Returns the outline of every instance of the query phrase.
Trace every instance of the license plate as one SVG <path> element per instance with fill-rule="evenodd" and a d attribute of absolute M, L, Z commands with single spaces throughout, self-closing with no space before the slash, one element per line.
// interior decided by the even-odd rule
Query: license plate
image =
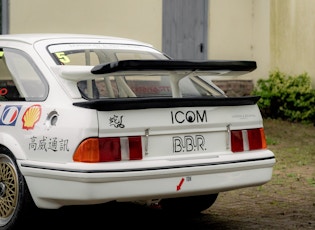
<path fill-rule="evenodd" d="M 206 141 L 206 140 L 204 136 L 202 135 L 187 135 L 183 136 L 173 136 L 172 138 L 173 148 L 173 153 L 192 152 L 202 152 L 206 150 L 206 145 L 205 147 Z"/>
<path fill-rule="evenodd" d="M 147 140 L 148 142 L 148 148 L 147 146 L 149 156 L 177 155 L 184 154 L 197 153 L 201 153 L 221 152 L 226 150 L 226 132 L 207 132 L 205 133 L 185 134 L 171 135 L 163 135 L 149 136 Z"/>

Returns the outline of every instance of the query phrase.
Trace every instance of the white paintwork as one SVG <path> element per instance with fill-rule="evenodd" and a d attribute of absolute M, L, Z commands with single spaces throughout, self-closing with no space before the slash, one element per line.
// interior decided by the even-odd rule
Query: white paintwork
<path fill-rule="evenodd" d="M 14 48 L 27 53 L 36 65 L 49 86 L 48 96 L 40 101 L 0 101 L 0 115 L 7 106 L 19 106 L 20 110 L 15 126 L 0 125 L 0 144 L 9 148 L 16 157 L 20 169 L 25 178 L 32 196 L 37 206 L 43 208 L 58 208 L 65 205 L 101 203 L 114 200 L 121 201 L 147 200 L 164 198 L 217 193 L 234 189 L 264 184 L 271 179 L 273 166 L 275 162 L 274 155 L 269 149 L 238 153 L 231 153 L 227 136 L 230 129 L 249 129 L 263 127 L 263 121 L 257 105 L 209 107 L 154 108 L 131 110 L 107 111 L 99 111 L 74 106 L 73 103 L 85 101 L 76 86 L 76 81 L 94 77 L 89 72 L 93 66 L 57 66 L 47 50 L 50 44 L 75 42 L 84 43 L 102 43 L 108 47 L 112 44 L 129 44 L 133 49 L 137 46 L 142 50 L 157 52 L 150 45 L 132 40 L 109 37 L 58 34 L 50 35 L 28 35 L 12 35 L 0 36 L 0 47 Z M 139 135 L 142 137 L 142 142 L 147 144 L 142 146 L 144 155 L 142 160 L 101 163 L 79 163 L 73 161 L 72 156 L 80 142 L 89 137 L 122 137 Z M 196 137 L 201 136 L 206 139 L 205 148 L 182 152 L 173 152 L 173 137 L 183 138 L 186 136 Z M 39 106 L 41 111 L 39 119 L 32 128 L 25 129 L 22 117 L 25 112 L 34 105 Z M 192 113 L 206 113 L 207 120 L 188 122 L 185 117 L 177 117 L 181 122 L 175 122 L 171 116 L 179 111 L 183 114 Z M 115 116 L 123 118 L 124 129 L 115 127 L 108 121 Z M 185 181 L 178 192 L 176 188 L 183 177 Z M 53 115 L 57 119 L 55 124 L 52 119 Z"/>

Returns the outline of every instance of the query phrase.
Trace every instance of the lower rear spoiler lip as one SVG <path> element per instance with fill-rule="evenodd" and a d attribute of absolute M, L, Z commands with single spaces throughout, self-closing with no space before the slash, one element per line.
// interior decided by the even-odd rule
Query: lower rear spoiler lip
<path fill-rule="evenodd" d="M 162 97 L 154 98 L 129 98 L 107 99 L 99 99 L 73 103 L 74 107 L 75 106 L 102 111 L 130 110 L 146 109 L 155 108 L 167 108 L 190 107 L 203 107 L 226 106 L 233 106 L 252 105 L 256 104 L 260 97 L 261 96 L 244 96 L 242 97 L 218 97 L 206 98 L 202 97 L 186 98 L 160 98 Z"/>
<path fill-rule="evenodd" d="M 91 71 L 92 74 L 105 74 L 123 71 L 174 71 L 178 70 L 183 71 L 217 71 L 221 70 L 234 71 L 244 71 L 251 72 L 257 68 L 256 62 L 254 61 L 213 60 L 207 61 L 169 60 L 123 60 L 121 61 L 111 62 L 94 66 Z"/>

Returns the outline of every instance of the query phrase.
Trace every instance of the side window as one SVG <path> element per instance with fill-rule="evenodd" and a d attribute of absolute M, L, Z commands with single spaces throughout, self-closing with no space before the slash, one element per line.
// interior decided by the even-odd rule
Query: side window
<path fill-rule="evenodd" d="M 4 52 L 1 48 L 0 53 L 0 101 L 15 100 L 20 100 L 22 99 L 20 94 L 17 89 L 13 80 L 13 78 L 6 64 L 4 54 Z"/>
<path fill-rule="evenodd" d="M 37 68 L 28 55 L 20 51 L 12 49 L 0 48 L 0 100 L 13 101 L 25 100 L 28 101 L 41 101 L 45 99 L 47 95 L 48 91 L 48 87 L 41 74 Z"/>

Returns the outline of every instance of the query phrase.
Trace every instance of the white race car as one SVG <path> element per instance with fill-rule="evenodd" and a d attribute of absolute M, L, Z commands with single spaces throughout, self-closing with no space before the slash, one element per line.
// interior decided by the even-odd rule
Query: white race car
<path fill-rule="evenodd" d="M 172 60 L 148 44 L 128 39 L 101 36 L 61 34 L 0 35 L 0 229 L 7 229 L 21 223 L 23 213 L 32 206 L 47 209 L 56 209 L 63 206 L 106 203 L 111 201 L 122 202 L 138 202 L 148 204 L 158 204 L 162 210 L 192 213 L 200 212 L 212 206 L 220 192 L 264 184 L 271 180 L 275 156 L 267 147 L 261 113 L 256 103 L 260 98 L 256 96 L 229 97 L 213 83 L 213 79 L 222 79 L 227 76 L 244 74 L 256 69 L 256 61 L 204 61 Z"/>

